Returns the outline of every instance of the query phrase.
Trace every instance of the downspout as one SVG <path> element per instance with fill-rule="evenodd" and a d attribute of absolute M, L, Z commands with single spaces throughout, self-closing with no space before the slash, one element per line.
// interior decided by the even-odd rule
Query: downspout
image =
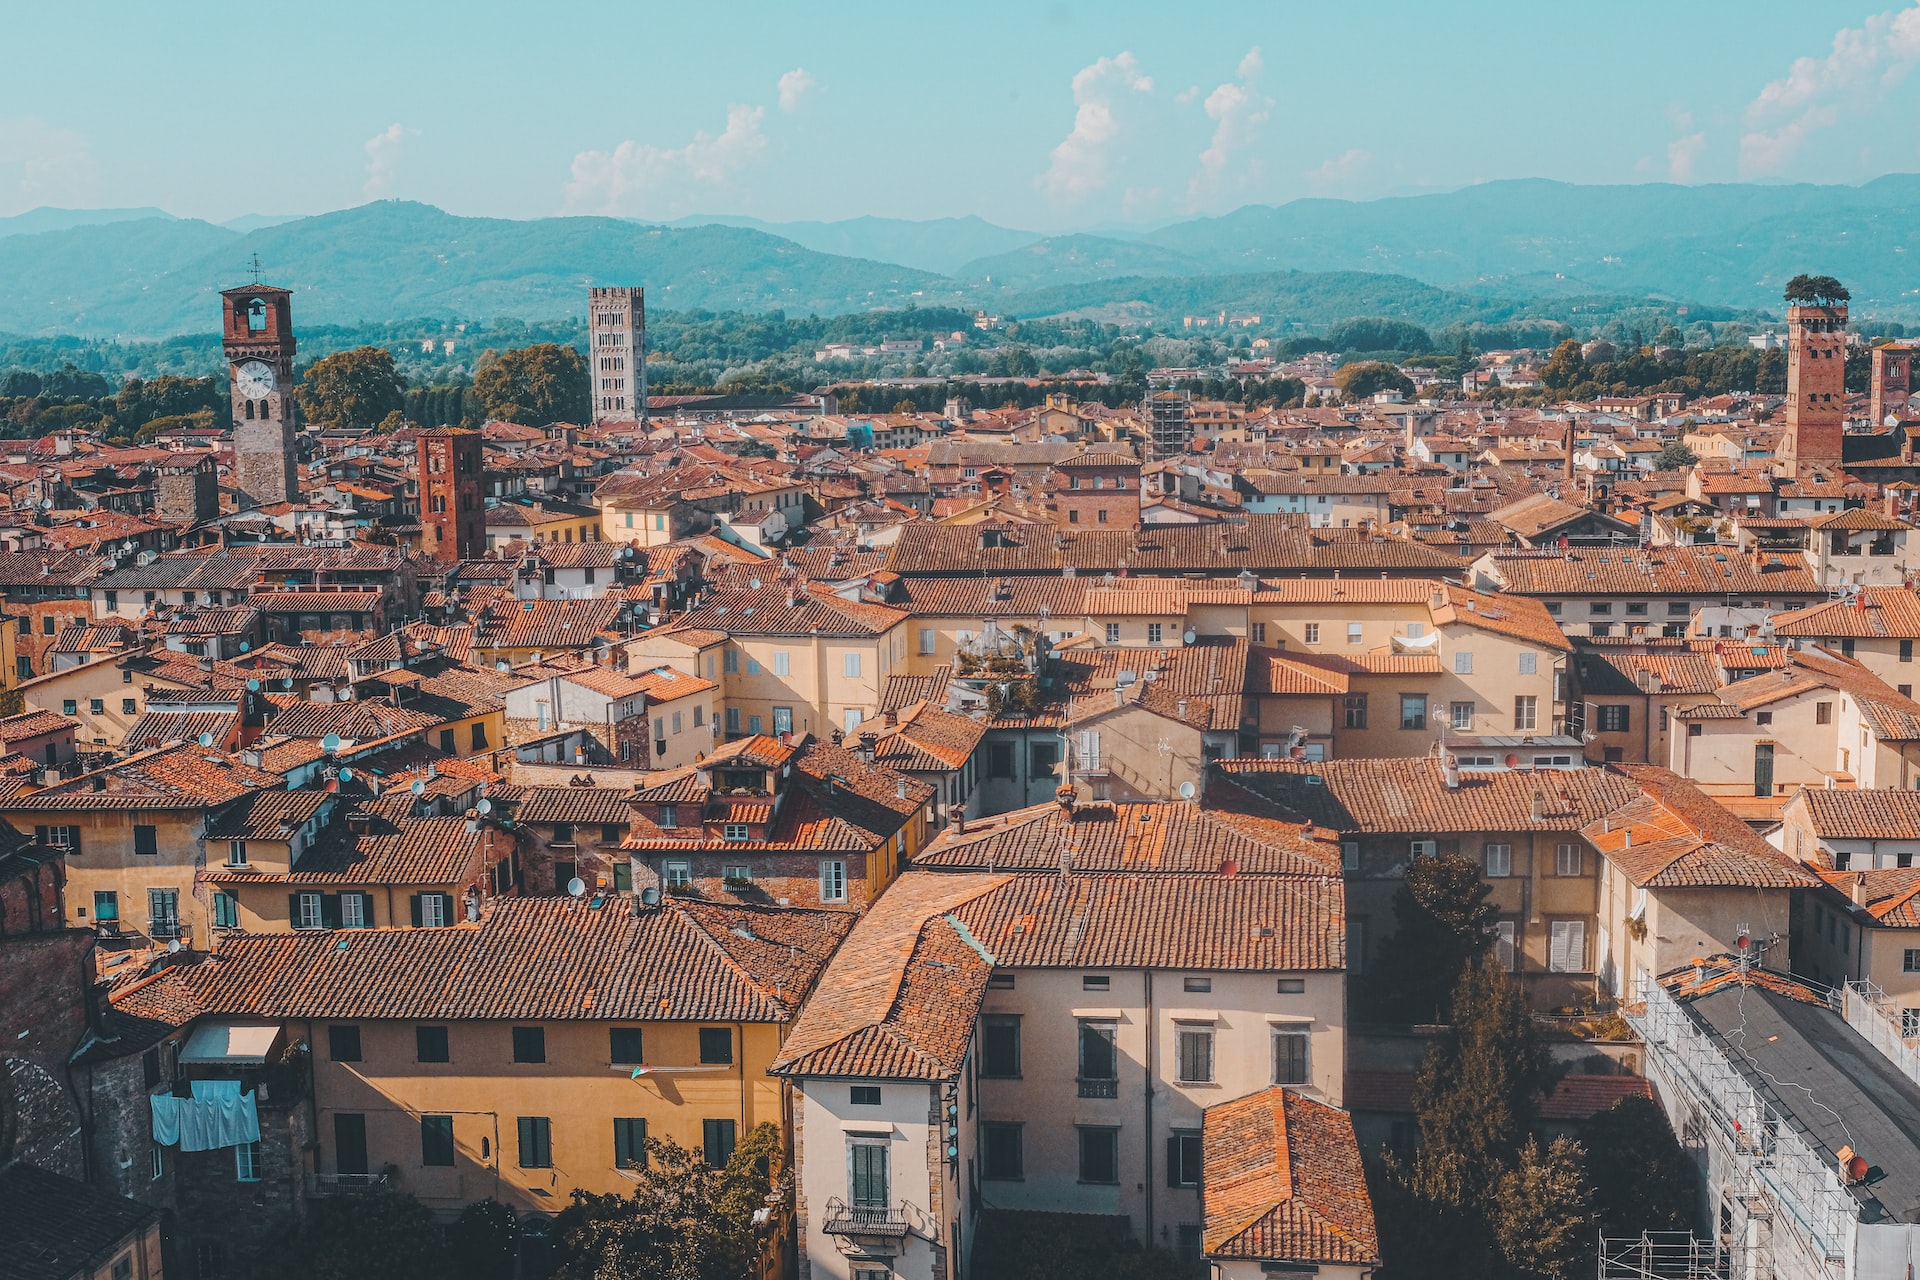
<path fill-rule="evenodd" d="M 1154 1160 L 1155 1135 L 1153 1128 L 1153 1095 L 1155 1076 L 1158 1025 L 1154 1007 L 1153 974 L 1150 969 L 1144 971 L 1147 1034 L 1146 1041 L 1146 1073 L 1144 1093 L 1145 1179 L 1145 1213 L 1146 1245 L 1150 1248 L 1154 1247 Z"/>

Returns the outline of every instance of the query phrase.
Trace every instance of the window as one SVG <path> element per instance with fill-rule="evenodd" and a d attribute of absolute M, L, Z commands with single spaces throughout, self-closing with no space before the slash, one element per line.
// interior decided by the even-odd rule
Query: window
<path fill-rule="evenodd" d="M 1527 695 L 1515 698 L 1514 727 L 1516 731 L 1530 732 L 1537 730 L 1537 696 Z"/>
<path fill-rule="evenodd" d="M 1310 1083 L 1309 1064 L 1309 1035 L 1306 1031 L 1276 1030 L 1272 1036 L 1272 1083 L 1278 1085 L 1304 1085 Z"/>
<path fill-rule="evenodd" d="M 1018 1180 L 1023 1178 L 1023 1158 L 1022 1125 L 1017 1123 L 986 1123 L 981 1126 L 982 1164 L 982 1177 L 991 1180 Z"/>
<path fill-rule="evenodd" d="M 1611 602 L 1598 601 L 1590 603 L 1589 611 L 1591 616 L 1603 616 L 1610 615 L 1612 611 L 1612 606 Z"/>
<path fill-rule="evenodd" d="M 1502 843 L 1490 843 L 1485 846 L 1484 855 L 1485 875 L 1490 878 L 1504 878 L 1512 875 L 1511 845 Z"/>
<path fill-rule="evenodd" d="M 216 927 L 231 928 L 238 928 L 237 909 L 237 898 L 233 894 L 222 891 L 216 891 L 213 896 L 213 922 Z"/>
<path fill-rule="evenodd" d="M 1152 623 L 1147 626 L 1149 644 L 1158 645 L 1163 642 L 1163 625 L 1159 623 Z"/>
<path fill-rule="evenodd" d="M 882 1099 L 881 1086 L 862 1086 L 856 1085 L 850 1087 L 849 1101 L 851 1105 L 874 1106 L 881 1105 Z"/>
<path fill-rule="evenodd" d="M 609 1029 L 610 1045 L 610 1063 L 618 1065 L 644 1063 L 643 1046 L 643 1029 L 636 1027 L 613 1027 Z"/>
<path fill-rule="evenodd" d="M 135 854 L 143 856 L 158 856 L 157 840 L 157 828 L 151 825 L 135 824 L 133 830 Z"/>
<path fill-rule="evenodd" d="M 614 1164 L 617 1169 L 642 1169 L 647 1163 L 646 1137 L 646 1122 L 644 1118 L 625 1118 L 615 1117 L 613 1121 L 614 1143 Z"/>
<path fill-rule="evenodd" d="M 663 805 L 659 807 L 656 825 L 663 829 L 675 829 L 677 825 L 677 812 L 674 805 Z"/>
<path fill-rule="evenodd" d="M 683 860 L 669 860 L 664 865 L 664 878 L 669 889 L 683 889 L 689 887 L 692 881 L 690 862 Z"/>
<path fill-rule="evenodd" d="M 231 867 L 246 867 L 248 863 L 248 854 L 246 841 L 232 839 L 229 843 L 227 865 Z M 142 828 L 136 827 L 136 847 L 140 839 L 139 833 Z M 150 832 L 153 828 L 147 828 Z"/>
<path fill-rule="evenodd" d="M 1522 675 L 1530 675 L 1537 674 L 1537 654 L 1529 651 L 1518 654 L 1518 672 Z"/>
<path fill-rule="evenodd" d="M 733 1119 L 709 1119 L 703 1121 L 703 1155 L 708 1164 L 716 1168 L 724 1167 L 732 1156 L 736 1143 L 736 1125 Z"/>
<path fill-rule="evenodd" d="M 1084 1183 L 1115 1184 L 1119 1181 L 1117 1163 L 1117 1130 L 1109 1127 L 1078 1126 L 1077 1130 L 1079 1151 L 1079 1180 Z"/>
<path fill-rule="evenodd" d="M 1920 1008 L 1902 1008 L 1901 1013 L 1901 1034 L 1903 1038 L 1911 1038 L 1920 1037 Z"/>
<path fill-rule="evenodd" d="M 517 1063 L 542 1063 L 546 1062 L 544 1026 L 517 1026 L 512 1028 L 513 1061 Z"/>
<path fill-rule="evenodd" d="M 702 1027 L 699 1031 L 700 1060 L 702 1064 L 715 1065 L 724 1065 L 733 1063 L 731 1029 L 726 1027 Z"/>
<path fill-rule="evenodd" d="M 1920 972 L 1920 949 L 1905 949 L 1903 953 L 1903 971 L 1911 973 Z"/>
<path fill-rule="evenodd" d="M 488 748 L 489 742 L 484 723 L 477 722 L 471 725 L 470 741 L 472 750 L 484 750 Z"/>
<path fill-rule="evenodd" d="M 749 824 L 739 823 L 728 823 L 723 825 L 723 838 L 728 841 L 743 842 L 751 838 L 751 830 Z"/>
<path fill-rule="evenodd" d="M 1117 1054 L 1115 1046 L 1115 1025 L 1110 1022 L 1095 1022 L 1082 1020 L 1078 1025 L 1078 1070 L 1079 1092 L 1082 1097 L 1117 1097 Z"/>
<path fill-rule="evenodd" d="M 422 1165 L 429 1167 L 451 1167 L 455 1164 L 454 1119 L 452 1115 L 423 1115 L 421 1119 L 421 1135 Z"/>
<path fill-rule="evenodd" d="M 1816 724 L 1830 724 L 1832 720 L 1832 703 L 1824 701 L 1816 703 Z"/>
<path fill-rule="evenodd" d="M 445 927 L 452 922 L 452 897 L 447 893 L 429 892 L 412 896 L 411 902 L 414 924 L 420 927 Z"/>
<path fill-rule="evenodd" d="M 1021 1024 L 1018 1016 L 988 1016 L 983 1020 L 981 1074 L 990 1078 L 1018 1078 L 1021 1074 Z"/>
<path fill-rule="evenodd" d="M 1341 845 L 1342 857 L 1342 870 L 1348 872 L 1355 872 L 1361 869 L 1361 847 L 1359 841 L 1343 841 Z"/>
<path fill-rule="evenodd" d="M 324 927 L 324 898 L 321 893 L 314 891 L 302 891 L 292 895 L 294 907 L 293 916 L 293 927 L 297 929 L 316 929 Z"/>
<path fill-rule="evenodd" d="M 1214 1031 L 1212 1027 L 1183 1027 L 1177 1029 L 1177 1081 L 1184 1083 L 1212 1083 L 1214 1071 Z"/>
<path fill-rule="evenodd" d="M 1121 629 L 1119 623 L 1106 623 L 1105 628 L 1105 643 L 1110 644 L 1119 644 L 1121 637 Z"/>
<path fill-rule="evenodd" d="M 922 628 L 919 632 L 919 648 L 918 652 L 922 655 L 933 655 L 936 651 L 936 634 L 933 628 Z M 776 655 L 776 673 L 786 674 L 778 671 L 779 655 Z"/>
<path fill-rule="evenodd" d="M 1511 972 L 1516 968 L 1517 954 L 1515 944 L 1516 922 L 1512 920 L 1501 920 L 1495 922 L 1495 953 L 1497 962 L 1503 970 Z"/>
<path fill-rule="evenodd" d="M 1305 978 L 1278 978 L 1276 984 L 1276 992 L 1283 995 L 1296 994 L 1305 994 Z"/>
<path fill-rule="evenodd" d="M 747 663 L 747 674 L 752 675 L 758 675 L 762 672 L 759 662 L 753 657 L 749 656 Z"/>
<path fill-rule="evenodd" d="M 361 1035 L 359 1025 L 330 1025 L 328 1029 L 329 1055 L 331 1060 L 338 1062 L 362 1062 Z"/>
<path fill-rule="evenodd" d="M 1363 632 L 1363 624 L 1355 622 L 1347 624 L 1347 644 L 1352 645 L 1362 644 Z"/>
<path fill-rule="evenodd" d="M 1564 973 L 1587 973 L 1585 920 L 1557 920 L 1550 923 L 1549 971 Z"/>
<path fill-rule="evenodd" d="M 737 674 L 739 670 L 739 656 L 738 651 L 730 649 L 723 652 L 723 671 L 728 674 Z"/>
<path fill-rule="evenodd" d="M 1760 711 L 1756 713 L 1756 725 L 1765 726 L 1770 726 L 1773 722 L 1773 713 L 1770 711 Z"/>
<path fill-rule="evenodd" d="M 1198 977 L 1188 976 L 1183 979 L 1183 990 L 1188 993 L 1210 993 L 1212 989 L 1211 977 Z"/>
<path fill-rule="evenodd" d="M 237 1144 L 235 1148 L 236 1180 L 240 1182 L 255 1182 L 260 1180 L 259 1166 L 260 1150 L 260 1143 L 255 1141 Z"/>
<path fill-rule="evenodd" d="M 62 706 L 64 714 L 71 717 L 77 715 L 77 700 L 73 699 L 64 699 Z"/>
<path fill-rule="evenodd" d="M 178 910 L 178 891 L 173 889 L 150 888 L 148 892 L 149 904 L 149 935 L 156 940 L 170 940 L 180 937 L 180 928 Z"/>
<path fill-rule="evenodd" d="M 722 880 L 729 886 L 746 886 L 751 885 L 753 878 L 752 866 L 745 864 L 724 864 L 722 868 Z"/>
<path fill-rule="evenodd" d="M 1257 644 L 1264 644 L 1266 640 L 1266 623 L 1253 623 L 1251 625 L 1252 641 Z"/>
<path fill-rule="evenodd" d="M 861 663 L 862 654 L 855 652 L 844 654 L 844 674 L 846 678 L 853 679 L 860 678 L 862 670 Z"/>
<path fill-rule="evenodd" d="M 1469 651 L 1456 651 L 1454 655 L 1454 674 L 1473 674 L 1473 654 Z"/>
<path fill-rule="evenodd" d="M 1427 709 L 1427 697 L 1423 694 L 1400 694 L 1400 727 L 1404 730 L 1422 730 L 1426 729 Z"/>
<path fill-rule="evenodd" d="M 137 715 L 137 700 L 134 698 L 122 698 L 123 715 L 132 716 Z"/>
<path fill-rule="evenodd" d="M 1084 975 L 1082 980 L 1083 984 L 1083 990 L 1104 992 L 1110 990 L 1110 975 Z"/>
<path fill-rule="evenodd" d="M 1201 1185 L 1202 1162 L 1202 1133 L 1196 1130 L 1174 1130 L 1167 1139 L 1167 1185 L 1171 1187 L 1197 1187 Z"/>
<path fill-rule="evenodd" d="M 1473 701 L 1454 701 L 1449 708 L 1449 722 L 1452 729 L 1459 732 L 1470 732 L 1473 728 L 1476 706 Z"/>
<path fill-rule="evenodd" d="M 1577 877 L 1583 874 L 1583 848 L 1577 843 L 1561 843 L 1556 846 L 1555 861 L 1555 875 L 1565 877 Z"/>
<path fill-rule="evenodd" d="M 820 862 L 820 900 L 824 903 L 840 903 L 847 901 L 846 870 L 844 860 L 828 859 Z"/>
<path fill-rule="evenodd" d="M 517 1118 L 518 1138 L 518 1165 L 523 1169 L 552 1168 L 550 1118 L 542 1116 L 536 1117 L 521 1116 Z"/>
<path fill-rule="evenodd" d="M 1410 840 L 1410 855 L 1414 858 L 1431 858 L 1437 856 L 1437 840 L 1428 838 Z"/>
<path fill-rule="evenodd" d="M 1321 624 L 1317 623 L 1305 623 L 1304 628 L 1304 642 L 1311 645 L 1320 643 Z"/>
<path fill-rule="evenodd" d="M 1364 693 L 1351 693 L 1344 696 L 1343 706 L 1344 712 L 1344 727 L 1348 729 L 1365 729 L 1367 725 L 1367 709 L 1368 695 Z"/>
<path fill-rule="evenodd" d="M 99 698 L 90 699 L 90 712 L 95 715 L 100 715 L 104 714 L 104 699 Z"/>
<path fill-rule="evenodd" d="M 420 1025 L 416 1027 L 416 1060 L 422 1063 L 446 1063 L 450 1061 L 448 1028 L 444 1026 Z"/>
<path fill-rule="evenodd" d="M 96 891 L 94 895 L 94 916 L 97 922 L 115 922 L 118 918 L 117 891 Z"/>
<path fill-rule="evenodd" d="M 1598 708 L 1598 727 L 1601 732 L 1617 733 L 1629 731 L 1631 718 L 1629 705 L 1603 705 Z"/>

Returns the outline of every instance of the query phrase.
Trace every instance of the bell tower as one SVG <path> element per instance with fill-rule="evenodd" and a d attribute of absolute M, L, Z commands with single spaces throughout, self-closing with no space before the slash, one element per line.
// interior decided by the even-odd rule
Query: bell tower
<path fill-rule="evenodd" d="M 1835 470 L 1841 465 L 1846 405 L 1845 380 L 1847 305 L 1841 301 L 1795 304 L 1788 308 L 1788 378 L 1785 431 L 1779 446 L 1779 460 L 1787 477 L 1806 477 L 1816 469 Z"/>
<path fill-rule="evenodd" d="M 257 283 L 223 291 L 223 349 L 229 364 L 235 451 L 234 485 L 237 508 L 244 509 L 289 501 L 297 496 L 295 431 L 297 411 L 293 391 L 293 367 L 296 345 L 290 318 L 290 291 Z"/>

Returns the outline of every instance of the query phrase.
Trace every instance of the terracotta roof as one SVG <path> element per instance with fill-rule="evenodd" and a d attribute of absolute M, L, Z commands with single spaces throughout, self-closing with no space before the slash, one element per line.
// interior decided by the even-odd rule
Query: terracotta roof
<path fill-rule="evenodd" d="M 1644 790 L 1641 796 L 1582 828 L 1584 837 L 1637 888 L 1696 888 L 1736 886 L 1771 889 L 1806 888 L 1813 883 L 1809 873 L 1757 835 L 1751 827 L 1686 780 L 1660 767 L 1647 765 L 1623 765 L 1618 768 Z"/>
<path fill-rule="evenodd" d="M 1920 638 L 1920 594 L 1907 587 L 1864 587 L 1849 598 L 1825 601 L 1802 609 L 1776 614 L 1772 619 L 1775 635 L 1783 637 L 1823 638 Z"/>
<path fill-rule="evenodd" d="M 1495 554 L 1492 565 L 1510 593 L 1528 595 L 1668 595 L 1691 596 L 1773 594 L 1819 595 L 1823 593 L 1812 572 L 1797 558 L 1767 557 L 1760 568 L 1745 554 L 1670 546 L 1620 549 L 1576 549 L 1550 554 Z"/>
<path fill-rule="evenodd" d="M 1248 659 L 1247 641 L 1237 638 L 1166 648 L 1132 649 L 1109 647 L 1063 656 L 1058 663 L 1058 680 L 1071 699 L 1067 715 L 1069 723 L 1100 717 L 1124 706 L 1137 706 L 1204 731 L 1238 731 L 1243 718 Z"/>
<path fill-rule="evenodd" d="M 20 742 L 38 736 L 74 730 L 78 725 L 69 717 L 45 710 L 30 710 L 25 712 L 0 719 L 0 743 L 9 744 Z"/>
<path fill-rule="evenodd" d="M 174 748 L 148 751 L 32 794 L 16 795 L 0 800 L 0 809 L 30 811 L 151 810 L 203 808 L 224 804 L 257 789 L 283 787 L 282 776 L 246 765 L 234 756 L 193 744 Z"/>
<path fill-rule="evenodd" d="M 715 589 L 664 633 L 670 635 L 682 629 L 723 631 L 731 635 L 868 636 L 879 635 L 907 618 L 907 611 L 889 606 L 844 600 L 822 587 L 770 580 L 758 588 Z"/>
<path fill-rule="evenodd" d="M 122 749 L 129 752 L 147 750 L 170 742 L 194 744 L 205 734 L 211 735 L 211 746 L 226 749 L 239 722 L 238 710 L 221 712 L 166 710 L 164 704 L 151 704 L 128 729 L 122 741 Z"/>
<path fill-rule="evenodd" d="M 1638 797 L 1640 788 L 1621 771 L 1598 768 L 1538 771 L 1464 772 L 1458 789 L 1448 788 L 1440 761 L 1422 757 L 1401 759 L 1352 759 L 1311 762 L 1243 758 L 1215 762 L 1209 781 L 1236 786 L 1312 823 L 1340 832 L 1432 834 L 1447 832 L 1572 831 Z M 1536 793 L 1541 798 L 1541 817 L 1533 816 Z"/>
<path fill-rule="evenodd" d="M 345 742 L 359 744 L 419 731 L 444 722 L 442 716 L 367 700 L 321 703 L 274 695 L 269 700 L 280 709 L 270 725 L 274 735 L 295 738 L 321 738 L 335 733 Z"/>
<path fill-rule="evenodd" d="M 952 1078 L 961 1070 L 993 963 L 951 914 L 956 907 L 1007 882 L 1008 876 L 906 874 L 896 880 L 857 924 L 822 975 L 816 999 L 809 1000 L 769 1070 L 772 1074 L 939 1080 Z"/>
<path fill-rule="evenodd" d="M 1891 789 L 1862 789 L 1854 790 L 1803 788 L 1788 804 L 1803 804 L 1814 830 L 1821 839 L 1855 840 L 1859 839 L 1920 840 L 1920 792 Z"/>
<path fill-rule="evenodd" d="M 63 1280 L 100 1273 L 117 1251 L 158 1221 L 161 1210 L 14 1159 L 0 1166 L 0 1236 L 8 1245 L 0 1270 L 7 1280 Z"/>
<path fill-rule="evenodd" d="M 366 832 L 355 832 L 344 823 L 331 827 L 322 842 L 302 853 L 289 874 L 212 866 L 203 874 L 207 880 L 220 883 L 279 882 L 291 884 L 422 886 L 458 886 L 474 871 L 491 832 L 486 826 L 470 831 L 464 816 L 389 819 L 368 814 Z"/>
<path fill-rule="evenodd" d="M 1203 1249 L 1208 1258 L 1377 1267 L 1380 1257 L 1373 1210 L 1352 1122 L 1347 1113 L 1288 1089 L 1276 1087 L 1206 1109 L 1203 1121 Z"/>
<path fill-rule="evenodd" d="M 332 930 L 230 937 L 218 952 L 116 1002 L 136 1016 L 149 1006 L 231 1016 L 429 1021 L 462 1020 L 784 1022 L 792 1017 L 825 962 L 854 922 L 848 913 L 670 901 L 638 915 L 617 897 L 598 909 L 561 899 L 498 899 L 480 923 L 421 929 Z"/>
<path fill-rule="evenodd" d="M 1186 803 L 1076 804 L 1071 816 L 1060 804 L 1049 803 L 966 824 L 964 832 L 949 827 L 915 856 L 915 867 L 987 870 L 1057 871 L 1067 849 L 1072 870 L 1090 873 L 1153 871 L 1214 874 L 1229 862 L 1239 875 L 1327 876 L 1340 873 L 1340 849 L 1302 825 L 1223 808 Z"/>
<path fill-rule="evenodd" d="M 268 590 L 255 592 L 249 599 L 253 607 L 263 613 L 371 612 L 380 604 L 381 592 L 373 590 L 311 591 L 293 590 Z"/>
<path fill-rule="evenodd" d="M 1419 543 L 1351 530 L 1306 529 L 1296 517 L 1255 513 L 1239 523 L 1204 526 L 1153 526 L 1137 532 L 1080 530 L 1050 525 L 993 525 L 949 526 L 926 523 L 905 524 L 889 558 L 887 567 L 903 575 L 1004 573 L 1009 574 L 1056 573 L 1065 568 L 1102 573 L 1121 565 L 1138 573 L 1203 572 L 1225 575 L 1248 569 L 1257 572 L 1318 572 L 1392 569 L 1458 573 L 1463 560 Z"/>
<path fill-rule="evenodd" d="M 204 837 L 211 841 L 238 840 L 257 840 L 285 842 L 290 838 L 290 829 L 305 824 L 334 798 L 324 791 L 263 790 L 250 793 L 220 810 L 209 823 Z"/>
<path fill-rule="evenodd" d="M 882 714 L 899 711 L 916 703 L 926 703 L 936 707 L 944 706 L 946 691 L 951 675 L 951 667 L 943 664 L 927 677 L 890 673 L 878 710 Z"/>
<path fill-rule="evenodd" d="M 523 602 L 501 600 L 491 607 L 479 622 L 473 644 L 478 649 L 516 648 L 548 650 L 586 647 L 596 643 L 602 631 L 611 626 L 623 604 L 618 599 L 604 598 L 585 600 L 546 600 Z"/>
<path fill-rule="evenodd" d="M 533 786 L 527 788 L 514 810 L 514 821 L 522 823 L 629 826 L 634 819 L 630 793 L 605 787 Z"/>

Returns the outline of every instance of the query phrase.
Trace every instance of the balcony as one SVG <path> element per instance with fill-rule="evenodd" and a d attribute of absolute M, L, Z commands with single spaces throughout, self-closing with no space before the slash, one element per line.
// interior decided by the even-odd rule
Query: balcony
<path fill-rule="evenodd" d="M 827 1234 L 846 1237 L 873 1237 L 900 1239 L 907 1235 L 908 1225 L 903 1213 L 898 1207 L 851 1205 L 836 1197 L 828 1200 L 821 1229 Z"/>
<path fill-rule="evenodd" d="M 346 1173 L 313 1175 L 310 1179 L 310 1193 L 320 1197 L 366 1195 L 385 1191 L 389 1188 L 391 1180 L 386 1171 L 371 1173 Z"/>
<path fill-rule="evenodd" d="M 1082 1098 L 1117 1098 L 1117 1079 L 1085 1078 L 1078 1078 L 1078 1096 Z"/>

